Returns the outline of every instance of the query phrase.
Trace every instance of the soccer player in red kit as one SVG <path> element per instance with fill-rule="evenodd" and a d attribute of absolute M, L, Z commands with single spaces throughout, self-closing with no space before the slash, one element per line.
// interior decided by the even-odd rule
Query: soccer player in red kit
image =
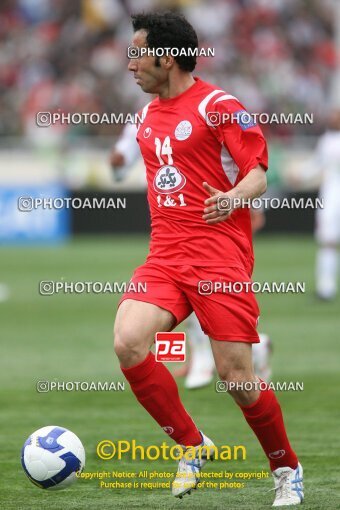
<path fill-rule="evenodd" d="M 274 478 L 276 495 L 273 506 L 300 504 L 303 499 L 302 468 L 288 440 L 279 403 L 272 389 L 259 390 L 252 364 L 252 344 L 259 341 L 256 329 L 259 311 L 254 295 L 246 289 L 239 293 L 209 292 L 215 282 L 250 282 L 254 262 L 249 208 L 245 207 L 234 208 L 233 199 L 248 200 L 259 196 L 266 190 L 267 147 L 260 128 L 252 121 L 245 123 L 243 119 L 244 107 L 234 96 L 191 75 L 197 62 L 192 50 L 198 47 L 197 35 L 185 18 L 173 12 L 132 15 L 134 35 L 129 54 L 130 58 L 128 67 L 142 91 L 159 96 L 143 108 L 137 138 L 146 167 L 152 232 L 149 254 L 145 263 L 134 272 L 132 282 L 147 282 L 147 293 L 129 292 L 122 297 L 116 316 L 114 345 L 122 370 L 139 402 L 172 439 L 184 448 L 212 446 L 213 442 L 199 430 L 181 402 L 176 383 L 167 368 L 150 351 L 156 332 L 172 330 L 194 310 L 203 329 L 210 338 L 217 370 L 221 380 L 238 383 L 253 382 L 253 390 L 235 389 L 230 392 L 259 441 L 269 461 Z M 194 460 L 180 459 L 172 491 L 174 496 L 181 497 L 197 485 L 200 471 L 207 459 L 198 455 Z M 219 207 L 221 199 L 232 203 L 225 211 Z"/>

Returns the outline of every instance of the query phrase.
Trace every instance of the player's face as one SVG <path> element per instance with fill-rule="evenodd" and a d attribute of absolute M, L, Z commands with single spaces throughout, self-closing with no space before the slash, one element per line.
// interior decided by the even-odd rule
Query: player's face
<path fill-rule="evenodd" d="M 152 55 L 143 54 L 143 56 L 129 60 L 128 69 L 133 72 L 137 84 L 141 87 L 144 92 L 158 94 L 164 85 L 168 80 L 168 71 L 162 68 L 162 64 L 158 67 L 155 65 L 156 57 Z M 140 30 L 135 32 L 132 42 L 132 46 L 139 48 L 146 48 L 147 44 L 146 40 L 147 32 L 144 30 Z"/>

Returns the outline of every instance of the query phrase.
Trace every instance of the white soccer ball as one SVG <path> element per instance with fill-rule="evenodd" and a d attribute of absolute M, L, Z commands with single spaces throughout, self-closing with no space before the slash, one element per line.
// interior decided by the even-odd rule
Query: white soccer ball
<path fill-rule="evenodd" d="M 85 450 L 79 438 L 72 432 L 62 427 L 54 426 L 46 426 L 32 433 L 26 441 L 22 449 L 21 456 L 21 462 L 24 470 L 30 481 L 42 489 L 62 489 L 72 484 L 77 478 L 76 473 L 83 471 L 85 464 Z"/>

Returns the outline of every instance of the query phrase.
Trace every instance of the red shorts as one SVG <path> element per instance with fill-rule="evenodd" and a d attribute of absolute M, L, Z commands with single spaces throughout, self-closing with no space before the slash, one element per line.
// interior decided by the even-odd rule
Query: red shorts
<path fill-rule="evenodd" d="M 259 316 L 259 309 L 254 294 L 243 284 L 241 293 L 239 283 L 235 292 L 230 291 L 230 283 L 238 282 L 252 282 L 246 271 L 240 268 L 212 267 L 200 267 L 184 265 L 180 266 L 164 266 L 154 263 L 146 263 L 136 269 L 131 279 L 134 288 L 123 295 L 119 304 L 126 299 L 138 300 L 156 305 L 172 313 L 176 320 L 175 328 L 194 311 L 204 333 L 214 340 L 259 343 L 259 338 L 256 329 Z M 146 287 L 146 292 L 132 292 L 138 287 L 136 283 L 140 283 L 139 287 Z M 213 285 L 226 288 L 214 288 L 214 292 L 209 293 Z"/>
<path fill-rule="evenodd" d="M 234 342 L 243 342 L 258 343 L 259 339 L 256 329 L 260 312 L 254 294 L 244 284 L 241 293 L 239 283 L 235 292 L 230 291 L 230 284 L 236 282 L 252 282 L 246 270 L 236 267 L 222 267 L 168 266 L 148 262 L 135 270 L 131 279 L 133 289 L 123 295 L 119 304 L 127 298 L 154 304 L 172 313 L 176 320 L 175 328 L 194 311 L 205 334 L 215 340 Z M 140 287 L 146 287 L 146 292 L 133 292 L 137 287 L 138 282 Z M 209 293 L 213 286 L 227 286 L 219 289 L 214 288 L 214 292 Z"/>

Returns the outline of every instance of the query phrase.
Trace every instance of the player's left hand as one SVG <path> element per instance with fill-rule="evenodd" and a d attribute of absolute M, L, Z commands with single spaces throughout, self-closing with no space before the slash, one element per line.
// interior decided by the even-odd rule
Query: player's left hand
<path fill-rule="evenodd" d="M 204 215 L 201 217 L 209 224 L 215 224 L 226 220 L 231 214 L 233 210 L 232 205 L 232 198 L 229 193 L 223 192 L 213 187 L 206 182 L 203 182 L 203 186 L 206 191 L 210 194 L 210 198 L 206 199 L 204 203 L 205 204 Z M 223 205 L 228 205 L 232 208 L 227 207 L 228 211 L 223 210 Z"/>

